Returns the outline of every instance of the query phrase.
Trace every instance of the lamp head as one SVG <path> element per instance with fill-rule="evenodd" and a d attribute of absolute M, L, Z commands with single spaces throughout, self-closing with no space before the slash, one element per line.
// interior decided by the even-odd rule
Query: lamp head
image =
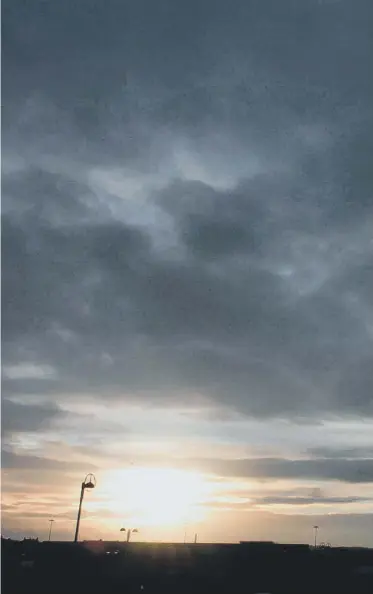
<path fill-rule="evenodd" d="M 85 478 L 83 484 L 84 489 L 91 489 L 95 488 L 96 484 L 96 479 L 94 475 L 90 473 Z"/>

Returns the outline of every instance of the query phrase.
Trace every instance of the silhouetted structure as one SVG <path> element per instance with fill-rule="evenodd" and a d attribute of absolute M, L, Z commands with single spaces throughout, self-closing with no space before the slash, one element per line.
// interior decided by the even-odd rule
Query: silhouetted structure
<path fill-rule="evenodd" d="M 81 543 L 58 542 L 16 541 L 2 539 L 2 593 L 10 594 L 62 594 L 79 592 L 83 594 L 131 594 L 142 590 L 147 593 L 250 594 L 257 592 L 268 592 L 275 594 L 373 594 L 373 549 L 327 548 L 323 549 L 300 545 L 243 542 L 235 545 L 223 544 L 194 544 L 139 543 L 92 541 Z"/>
<path fill-rule="evenodd" d="M 96 484 L 96 480 L 93 474 L 89 473 L 85 478 L 81 485 L 81 489 L 79 505 L 77 517 L 76 528 L 75 533 L 74 542 L 77 542 L 79 537 L 79 531 L 82 506 L 84 495 L 86 489 L 91 489 L 95 488 Z"/>

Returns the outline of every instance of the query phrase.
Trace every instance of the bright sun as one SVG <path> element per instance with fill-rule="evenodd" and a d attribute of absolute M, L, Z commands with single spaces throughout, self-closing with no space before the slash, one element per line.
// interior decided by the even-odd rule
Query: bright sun
<path fill-rule="evenodd" d="M 121 516 L 129 518 L 138 525 L 156 526 L 154 525 L 172 526 L 201 519 L 201 508 L 197 508 L 198 504 L 203 503 L 206 499 L 209 489 L 208 484 L 200 474 L 178 470 L 154 468 L 130 468 L 132 469 L 109 471 L 105 478 L 105 491 L 106 507 Z"/>

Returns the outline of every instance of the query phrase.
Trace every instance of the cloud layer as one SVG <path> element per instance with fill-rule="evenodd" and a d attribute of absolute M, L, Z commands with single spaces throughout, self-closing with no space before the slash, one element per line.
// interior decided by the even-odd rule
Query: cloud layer
<path fill-rule="evenodd" d="M 176 448 L 202 446 L 198 461 L 193 453 L 185 454 L 186 463 L 226 478 L 262 480 L 311 481 L 366 486 L 373 481 L 372 443 L 367 436 L 373 413 L 373 172 L 373 83 L 367 67 L 373 59 L 372 3 L 322 0 L 246 2 L 162 0 L 54 2 L 3 1 L 3 125 L 2 250 L 3 428 L 6 468 L 40 467 L 62 471 L 60 455 L 54 459 L 50 447 L 82 453 L 77 448 L 100 445 L 103 465 L 109 450 L 128 447 L 150 461 L 157 448 L 164 453 L 164 434 Z M 359 494 L 340 492 L 324 495 L 330 504 L 358 503 Z M 308 506 L 309 496 L 302 494 L 293 505 Z M 308 437 L 310 424 L 318 428 L 313 444 Z M 173 423 L 181 410 L 189 421 Z M 285 504 L 280 493 L 266 497 Z M 289 422 L 289 438 L 280 423 Z M 340 422 L 338 431 L 329 424 Z"/>

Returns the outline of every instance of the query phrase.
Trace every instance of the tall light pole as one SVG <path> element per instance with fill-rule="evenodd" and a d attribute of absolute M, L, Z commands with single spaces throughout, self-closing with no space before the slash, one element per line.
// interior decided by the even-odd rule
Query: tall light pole
<path fill-rule="evenodd" d="M 316 525 L 312 528 L 314 528 L 314 546 L 316 550 L 317 547 L 317 535 L 319 527 L 320 526 Z"/>
<path fill-rule="evenodd" d="M 49 522 L 50 522 L 49 535 L 48 540 L 50 543 L 51 539 L 52 528 L 54 520 L 55 519 L 50 519 Z"/>
<path fill-rule="evenodd" d="M 137 533 L 140 531 L 136 528 L 131 529 L 121 528 L 120 531 L 127 532 L 127 536 L 126 541 L 128 544 L 130 541 L 131 536 L 133 533 Z"/>
<path fill-rule="evenodd" d="M 75 532 L 74 543 L 78 542 L 79 532 L 80 520 L 81 516 L 82 504 L 84 496 L 85 489 L 91 489 L 95 488 L 96 484 L 96 479 L 94 475 L 90 473 L 85 478 L 81 485 L 81 489 L 79 505 Z"/>

